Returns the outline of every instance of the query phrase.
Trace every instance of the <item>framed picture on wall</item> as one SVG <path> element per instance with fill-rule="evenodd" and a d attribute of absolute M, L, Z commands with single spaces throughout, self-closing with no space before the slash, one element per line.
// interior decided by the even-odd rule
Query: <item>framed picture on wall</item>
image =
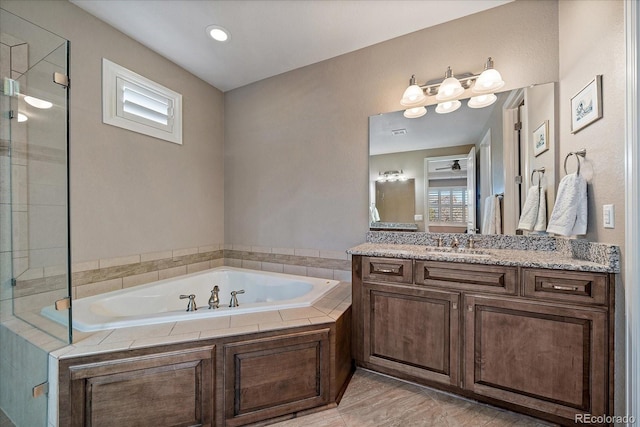
<path fill-rule="evenodd" d="M 571 133 L 575 133 L 599 119 L 603 117 L 602 108 L 602 75 L 596 75 L 596 77 L 590 82 L 571 99 L 571 107 L 572 111 L 571 116 Z"/>
<path fill-rule="evenodd" d="M 536 157 L 549 149 L 548 128 L 548 121 L 545 121 L 533 131 L 533 143 L 534 155 Z"/>

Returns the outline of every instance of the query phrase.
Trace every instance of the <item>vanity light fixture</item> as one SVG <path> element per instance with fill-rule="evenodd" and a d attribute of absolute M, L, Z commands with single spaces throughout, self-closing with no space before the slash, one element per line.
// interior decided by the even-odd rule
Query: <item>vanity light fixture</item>
<path fill-rule="evenodd" d="M 472 93 L 481 94 L 493 93 L 503 87 L 505 84 L 499 72 L 495 70 L 493 61 L 490 56 L 485 64 L 485 68 L 476 81 L 472 89 Z"/>
<path fill-rule="evenodd" d="M 28 118 L 25 114 L 21 113 L 18 113 L 18 115 L 17 119 L 18 123 L 26 122 L 28 119 Z"/>
<path fill-rule="evenodd" d="M 210 25 L 206 27 L 206 31 L 209 36 L 215 40 L 219 42 L 226 42 L 230 40 L 230 34 L 228 30 L 218 25 Z"/>
<path fill-rule="evenodd" d="M 43 109 L 47 109 L 52 108 L 53 104 L 51 102 L 30 96 L 24 96 L 24 101 L 28 104 L 36 108 Z"/>
<path fill-rule="evenodd" d="M 458 79 L 452 75 L 452 71 L 449 65 L 445 74 L 445 79 L 440 85 L 436 96 L 436 100 L 441 101 L 450 101 L 455 99 L 461 95 L 465 91 Z"/>
<path fill-rule="evenodd" d="M 403 170 L 397 171 L 399 170 L 389 170 L 391 171 L 379 172 L 379 176 L 377 179 L 378 182 L 386 182 L 405 181 L 407 180 L 406 176 L 403 175 Z"/>
<path fill-rule="evenodd" d="M 452 100 L 454 101 L 449 101 L 443 102 L 438 104 L 435 111 L 440 114 L 444 114 L 449 113 L 455 111 L 461 107 L 461 102 L 457 100 Z"/>
<path fill-rule="evenodd" d="M 410 80 L 409 87 L 405 91 L 400 102 L 401 105 L 405 107 L 412 108 L 421 106 L 426 100 L 426 97 L 421 87 L 416 84 L 415 75 L 412 75 Z"/>
<path fill-rule="evenodd" d="M 416 107 L 407 109 L 403 114 L 405 118 L 418 118 L 424 116 L 427 112 L 427 111 L 426 107 L 422 106 L 420 107 Z"/>
<path fill-rule="evenodd" d="M 436 108 L 437 113 L 443 114 L 455 111 L 461 106 L 460 98 L 467 88 L 475 95 L 468 102 L 469 108 L 482 108 L 492 105 L 497 99 L 494 93 L 505 85 L 499 72 L 495 70 L 493 61 L 490 56 L 485 63 L 483 72 L 479 74 L 466 73 L 454 76 L 450 66 L 448 67 L 443 80 L 430 81 L 422 85 L 416 84 L 415 74 L 410 78 L 410 86 L 406 89 L 400 102 L 403 107 L 407 108 L 404 113 L 405 118 L 417 118 L 426 114 L 427 110 L 425 104 L 429 96 L 434 96 L 438 104 Z"/>
<path fill-rule="evenodd" d="M 478 95 L 470 98 L 467 105 L 471 108 L 481 108 L 489 106 L 493 104 L 497 99 L 496 95 L 492 93 L 488 94 Z"/>

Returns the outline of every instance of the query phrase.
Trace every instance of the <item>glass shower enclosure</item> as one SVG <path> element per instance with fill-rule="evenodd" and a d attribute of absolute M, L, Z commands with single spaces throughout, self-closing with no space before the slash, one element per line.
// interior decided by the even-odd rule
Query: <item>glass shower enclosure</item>
<path fill-rule="evenodd" d="M 55 420 L 47 420 L 48 396 L 47 390 L 49 353 L 71 342 L 69 227 L 68 188 L 68 74 L 69 44 L 67 40 L 4 10 L 0 11 L 0 156 L 0 426 L 46 426 L 55 424 Z M 43 308 L 56 306 L 66 314 L 67 325 L 52 321 L 42 314 Z"/>

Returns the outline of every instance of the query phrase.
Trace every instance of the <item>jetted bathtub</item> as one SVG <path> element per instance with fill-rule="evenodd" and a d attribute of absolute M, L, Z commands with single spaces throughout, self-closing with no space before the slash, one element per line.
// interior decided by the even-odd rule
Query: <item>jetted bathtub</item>
<path fill-rule="evenodd" d="M 310 306 L 340 282 L 340 281 L 228 267 L 219 267 L 213 269 L 93 296 L 73 300 L 72 307 L 73 328 L 80 331 L 91 331 L 196 319 Z M 212 289 L 216 284 L 219 288 L 219 309 L 208 309 L 208 303 Z M 54 320 L 62 321 L 62 312 L 56 312 L 50 307 L 43 309 L 42 314 Z M 195 295 L 197 311 L 186 311 L 189 299 L 180 299 L 180 295 Z M 244 294 L 237 294 L 239 306 L 230 308 L 231 291 L 244 290 Z"/>

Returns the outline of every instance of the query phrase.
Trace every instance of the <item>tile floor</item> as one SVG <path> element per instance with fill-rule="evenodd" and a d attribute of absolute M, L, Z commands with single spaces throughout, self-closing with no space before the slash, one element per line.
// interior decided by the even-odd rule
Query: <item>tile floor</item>
<path fill-rule="evenodd" d="M 460 398 L 428 388 L 404 382 L 368 371 L 357 369 L 338 407 L 298 418 L 271 424 L 270 427 L 424 427 L 428 426 L 443 427 L 499 427 L 506 426 L 529 427 L 549 427 L 554 425 L 530 417 Z M 0 427 L 14 427 L 4 413 L 0 410 Z"/>
<path fill-rule="evenodd" d="M 436 390 L 401 381 L 368 371 L 357 369 L 338 407 L 336 408 L 273 424 L 270 426 L 285 427 L 412 427 L 433 426 L 442 427 L 465 426 L 474 427 L 479 426 L 494 427 L 507 426 L 530 427 L 546 427 L 554 425 L 537 419 L 453 396 Z"/>

